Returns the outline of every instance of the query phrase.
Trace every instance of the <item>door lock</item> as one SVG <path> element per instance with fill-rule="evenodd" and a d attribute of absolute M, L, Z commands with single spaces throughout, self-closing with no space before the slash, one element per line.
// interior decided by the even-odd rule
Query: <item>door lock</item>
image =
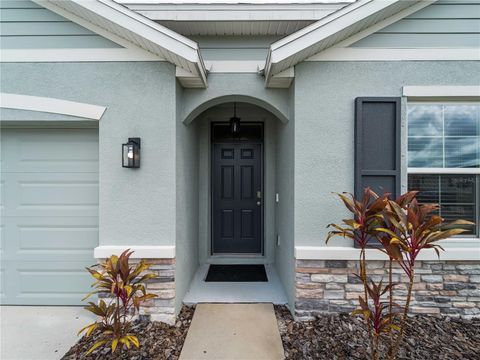
<path fill-rule="evenodd" d="M 256 193 L 257 199 L 261 199 L 261 191 L 257 191 Z"/>

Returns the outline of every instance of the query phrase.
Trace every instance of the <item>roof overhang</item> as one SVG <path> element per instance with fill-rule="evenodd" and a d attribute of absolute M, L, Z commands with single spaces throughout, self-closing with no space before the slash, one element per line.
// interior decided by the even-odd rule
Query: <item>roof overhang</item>
<path fill-rule="evenodd" d="M 286 36 L 336 11 L 355 0 L 314 0 L 300 3 L 280 1 L 261 2 L 243 1 L 231 1 L 223 0 L 219 2 L 210 1 L 206 2 L 178 1 L 168 0 L 168 2 L 155 0 L 115 0 L 132 10 L 173 30 L 185 36 L 246 36 L 269 35 Z"/>
<path fill-rule="evenodd" d="M 280 75 L 288 69 L 318 53 L 339 43 L 409 8 L 416 11 L 423 7 L 429 5 L 435 1 L 417 0 L 359 0 L 326 17 L 272 44 L 268 53 L 264 70 L 267 86 L 271 86 L 276 76 Z"/>
<path fill-rule="evenodd" d="M 159 59 L 165 60 L 175 65 L 185 73 L 189 74 L 187 86 L 192 87 L 207 87 L 207 73 L 197 43 L 129 9 L 110 0 L 33 0 L 38 4 L 52 11 L 63 14 L 67 12 L 124 39 L 142 49 L 159 57 Z"/>

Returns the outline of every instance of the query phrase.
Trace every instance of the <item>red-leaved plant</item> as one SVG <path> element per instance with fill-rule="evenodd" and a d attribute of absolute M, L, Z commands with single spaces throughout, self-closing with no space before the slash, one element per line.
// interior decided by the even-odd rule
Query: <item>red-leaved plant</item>
<path fill-rule="evenodd" d="M 474 224 L 464 220 L 459 220 L 446 224 L 442 218 L 432 213 L 438 210 L 438 205 L 432 204 L 419 204 L 416 198 L 417 191 L 409 191 L 393 201 L 388 193 L 380 196 L 367 187 L 361 200 L 356 200 L 352 194 L 338 194 L 348 210 L 353 214 L 353 219 L 344 219 L 342 225 L 328 224 L 335 230 L 330 231 L 326 241 L 335 236 L 340 236 L 352 239 L 360 249 L 359 272 L 357 276 L 361 279 L 364 289 L 364 295 L 359 297 L 360 307 L 352 313 L 363 316 L 368 328 L 371 342 L 371 359 L 378 359 L 380 355 L 379 340 L 382 335 L 387 335 L 390 339 L 390 343 L 386 348 L 386 358 L 395 359 L 398 353 L 399 347 L 404 336 L 412 294 L 415 270 L 415 262 L 422 249 L 434 249 L 440 255 L 439 250 L 444 250 L 437 242 L 466 231 L 465 226 Z M 388 282 L 384 287 L 382 279 L 378 284 L 368 278 L 366 270 L 366 248 L 373 239 L 377 241 L 378 246 L 373 247 L 387 255 L 389 260 L 388 275 Z M 394 302 L 394 291 L 395 285 L 392 281 L 392 262 L 397 262 L 408 279 L 408 286 L 407 297 L 402 307 Z M 388 292 L 388 302 L 382 300 Z"/>
<path fill-rule="evenodd" d="M 98 320 L 82 328 L 78 334 L 85 333 L 86 338 L 94 333 L 98 339 L 88 351 L 87 355 L 100 347 L 109 347 L 112 353 L 119 349 L 130 349 L 132 345 L 138 348 L 140 343 L 132 328 L 132 318 L 137 313 L 142 302 L 157 296 L 147 293 L 144 285 L 147 280 L 157 277 L 152 273 L 145 273 L 151 265 L 142 260 L 135 266 L 130 266 L 129 259 L 134 251 L 126 250 L 118 257 L 114 255 L 102 262 L 87 269 L 95 280 L 92 286 L 96 289 L 89 293 L 83 300 L 94 294 L 101 294 L 108 300 L 100 299 L 98 303 L 89 302 L 85 309 L 98 316 Z"/>

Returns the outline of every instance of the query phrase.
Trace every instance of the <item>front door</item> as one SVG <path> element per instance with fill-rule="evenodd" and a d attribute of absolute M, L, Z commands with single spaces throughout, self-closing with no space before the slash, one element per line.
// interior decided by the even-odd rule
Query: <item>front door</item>
<path fill-rule="evenodd" d="M 257 142 L 225 142 L 221 143 L 214 143 L 212 147 L 213 155 L 212 173 L 213 179 L 212 183 L 213 207 L 213 236 L 212 252 L 216 254 L 229 253 L 258 254 L 262 253 L 263 234 L 262 217 L 263 210 L 262 167 L 262 144 Z"/>

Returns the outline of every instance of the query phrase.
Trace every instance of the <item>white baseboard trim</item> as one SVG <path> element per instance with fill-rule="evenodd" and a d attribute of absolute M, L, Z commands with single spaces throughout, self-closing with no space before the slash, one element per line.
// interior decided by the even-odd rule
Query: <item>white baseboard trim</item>
<path fill-rule="evenodd" d="M 127 249 L 129 249 L 135 252 L 130 257 L 135 259 L 142 258 L 146 259 L 175 258 L 175 245 L 167 246 L 155 246 L 133 245 L 132 246 L 126 245 L 105 245 L 103 246 L 99 246 L 94 249 L 94 257 L 98 259 L 102 258 L 106 258 L 112 255 L 119 255 Z"/>
<path fill-rule="evenodd" d="M 314 246 L 295 246 L 295 258 L 298 260 L 358 260 L 360 250 L 356 248 L 350 247 L 315 246 Z M 442 261 L 449 260 L 453 261 L 472 260 L 480 261 L 480 242 L 479 245 L 475 247 L 455 248 L 446 248 L 444 252 L 440 252 L 440 260 L 433 249 L 427 249 L 422 251 L 417 259 L 423 261 L 427 260 L 434 261 L 438 260 Z M 366 249 L 366 256 L 367 260 L 388 260 L 388 257 L 383 253 L 375 249 Z"/>

